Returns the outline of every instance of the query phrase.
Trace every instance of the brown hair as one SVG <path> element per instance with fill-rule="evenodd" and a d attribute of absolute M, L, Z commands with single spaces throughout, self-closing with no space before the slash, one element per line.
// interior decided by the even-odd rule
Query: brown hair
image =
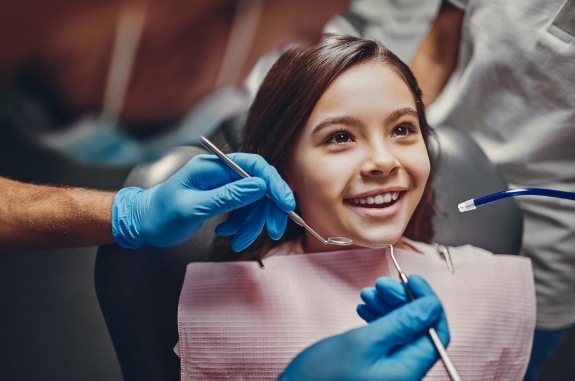
<path fill-rule="evenodd" d="M 245 128 L 242 151 L 260 154 L 283 175 L 283 166 L 317 102 L 328 87 L 341 73 L 352 66 L 367 62 L 381 62 L 396 72 L 406 83 L 414 96 L 421 131 L 429 154 L 429 142 L 432 131 L 426 119 L 420 90 L 415 79 L 408 66 L 377 41 L 364 39 L 343 35 L 326 35 L 317 45 L 292 47 L 282 55 L 267 74 L 250 108 Z M 410 221 L 404 234 L 408 238 L 429 243 L 433 234 L 431 219 L 434 213 L 434 194 L 432 183 L 434 170 L 433 159 L 430 154 L 432 169 L 421 200 Z M 300 236 L 304 233 L 301 227 L 289 220 L 285 234 L 280 241 L 273 241 L 264 233 L 246 251 L 259 256 L 277 244 Z"/>

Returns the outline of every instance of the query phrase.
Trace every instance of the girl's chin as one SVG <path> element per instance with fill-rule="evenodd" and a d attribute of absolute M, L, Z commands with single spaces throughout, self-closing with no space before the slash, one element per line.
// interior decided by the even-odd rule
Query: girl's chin
<path fill-rule="evenodd" d="M 393 235 L 392 236 L 388 235 L 376 235 L 378 236 L 368 237 L 363 236 L 361 237 L 357 237 L 353 239 L 354 243 L 354 246 L 359 247 L 369 247 L 393 245 L 396 246 L 402 242 L 401 240 L 402 236 L 401 235 L 397 236 Z"/>

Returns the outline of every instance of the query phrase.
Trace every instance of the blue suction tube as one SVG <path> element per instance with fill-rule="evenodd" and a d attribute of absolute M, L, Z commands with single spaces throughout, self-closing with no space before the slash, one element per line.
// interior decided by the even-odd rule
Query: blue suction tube
<path fill-rule="evenodd" d="M 510 197 L 527 196 L 540 196 L 564 199 L 575 200 L 575 193 L 571 192 L 540 188 L 521 188 L 517 189 L 512 189 L 498 192 L 475 199 L 471 199 L 457 205 L 460 212 L 464 212 L 473 210 L 482 205 Z"/>

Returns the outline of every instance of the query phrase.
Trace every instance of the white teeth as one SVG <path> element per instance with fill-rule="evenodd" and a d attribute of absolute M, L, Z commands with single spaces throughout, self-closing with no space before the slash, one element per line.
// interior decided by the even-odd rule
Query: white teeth
<path fill-rule="evenodd" d="M 369 196 L 365 198 L 356 198 L 352 199 L 352 202 L 357 205 L 362 205 L 366 204 L 371 205 L 375 204 L 378 205 L 389 203 L 397 200 L 399 196 L 399 192 L 387 192 L 389 193 L 380 194 L 373 196 Z"/>

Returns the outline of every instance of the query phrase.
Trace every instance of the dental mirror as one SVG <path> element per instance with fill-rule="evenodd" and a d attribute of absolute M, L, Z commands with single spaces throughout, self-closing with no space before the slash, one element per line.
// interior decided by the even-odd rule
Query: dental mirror
<path fill-rule="evenodd" d="M 328 244 L 342 246 L 348 246 L 353 244 L 353 241 L 351 239 L 344 237 L 329 237 L 326 239 L 324 238 L 307 224 L 299 215 L 292 211 L 293 212 L 287 213 L 290 218 L 297 224 L 303 227 L 310 233 L 324 244 Z"/>
<path fill-rule="evenodd" d="M 327 241 L 328 241 L 329 244 L 337 245 L 346 246 L 353 244 L 353 242 L 351 239 L 344 237 L 328 237 Z"/>
<path fill-rule="evenodd" d="M 351 239 L 344 237 L 328 237 L 326 240 L 308 225 L 304 221 L 298 214 L 292 211 L 287 214 L 295 223 L 303 227 L 315 237 L 323 243 L 328 244 L 342 246 L 348 246 L 354 244 Z M 199 141 L 206 149 L 217 156 L 226 164 L 242 177 L 247 178 L 251 176 L 233 161 L 208 139 L 203 136 L 200 136 Z M 270 196 L 266 194 L 266 197 L 273 202 Z"/>

